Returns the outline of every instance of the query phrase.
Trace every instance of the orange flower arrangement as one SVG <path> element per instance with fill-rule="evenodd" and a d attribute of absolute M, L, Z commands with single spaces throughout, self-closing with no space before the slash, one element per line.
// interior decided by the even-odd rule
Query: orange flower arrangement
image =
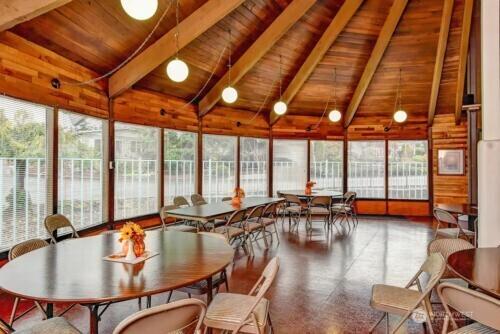
<path fill-rule="evenodd" d="M 233 192 L 233 195 L 231 203 L 233 206 L 237 206 L 241 205 L 241 202 L 244 197 L 245 197 L 245 193 L 243 189 L 239 187 L 236 187 Z"/>
<path fill-rule="evenodd" d="M 123 244 L 123 252 L 126 254 L 128 251 L 128 243 L 122 241 L 132 240 L 133 242 L 134 252 L 137 257 L 139 257 L 144 254 L 145 248 L 145 242 L 144 244 L 145 233 L 141 226 L 135 223 L 131 222 L 127 222 L 120 230 L 120 237 L 118 241 Z"/>
<path fill-rule="evenodd" d="M 313 186 L 317 183 L 313 181 L 308 181 L 306 184 L 306 186 L 305 193 L 309 195 L 312 194 L 312 190 Z"/>

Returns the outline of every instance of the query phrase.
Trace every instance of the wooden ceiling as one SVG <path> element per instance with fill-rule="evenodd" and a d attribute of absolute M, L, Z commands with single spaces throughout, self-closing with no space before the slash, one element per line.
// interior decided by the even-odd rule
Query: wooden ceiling
<path fill-rule="evenodd" d="M 402 70 L 402 102 L 409 115 L 409 122 L 427 122 L 434 67 L 442 18 L 443 0 L 408 0 L 406 7 L 355 113 L 354 123 L 358 124 L 375 119 L 385 122 L 390 118 L 394 110 L 399 71 Z M 160 6 L 155 16 L 148 21 L 135 21 L 122 10 L 119 0 L 74 0 L 68 3 L 10 29 L 14 33 L 100 73 L 109 71 L 126 59 L 141 43 L 150 32 L 167 6 L 169 0 L 159 0 Z M 189 64 L 190 74 L 188 80 L 180 84 L 170 81 L 165 74 L 166 61 L 133 86 L 169 94 L 198 103 L 227 71 L 227 52 L 220 57 L 227 43 L 228 29 L 232 31 L 233 63 L 237 61 L 285 10 L 292 0 L 247 0 L 183 48 L 179 56 Z M 364 0 L 291 101 L 288 114 L 318 116 L 322 114 L 333 87 L 333 70 L 336 69 L 337 105 L 343 114 L 348 107 L 393 4 L 394 0 Z M 269 99 L 263 110 L 268 113 L 279 96 L 278 80 L 280 55 L 283 63 L 282 91 L 286 89 L 343 4 L 345 0 L 317 0 L 269 49 L 235 85 L 239 92 L 239 100 L 230 107 L 256 112 L 269 94 Z M 459 71 L 459 61 L 465 0 L 455 0 L 452 13 L 437 101 L 436 113 L 454 113 Z M 172 7 L 147 46 L 152 44 L 175 26 L 175 13 Z M 180 0 L 181 21 L 210 0 Z"/>

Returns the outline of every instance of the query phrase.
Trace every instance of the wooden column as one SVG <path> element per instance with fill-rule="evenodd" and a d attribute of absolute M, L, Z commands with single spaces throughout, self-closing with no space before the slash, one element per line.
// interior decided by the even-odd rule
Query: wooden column
<path fill-rule="evenodd" d="M 311 154 L 311 141 L 309 137 L 307 140 L 307 181 L 310 181 L 311 174 L 310 172 Z"/>
<path fill-rule="evenodd" d="M 165 195 L 164 164 L 165 156 L 164 151 L 165 145 L 164 140 L 165 136 L 164 135 L 165 131 L 164 128 L 160 128 L 160 132 L 159 159 L 160 159 L 159 164 L 159 168 L 160 172 L 159 175 L 159 179 L 160 187 L 159 185 L 160 196 L 159 198 L 160 208 L 164 206 L 165 202 Z"/>
<path fill-rule="evenodd" d="M 197 139 L 198 143 L 197 148 L 197 157 L 196 166 L 197 164 L 196 172 L 196 176 L 197 192 L 202 195 L 203 193 L 203 139 L 202 122 L 202 118 L 198 118 L 198 132 Z"/>
<path fill-rule="evenodd" d="M 115 131 L 114 108 L 113 104 L 115 99 L 110 98 L 108 104 L 109 113 L 108 136 L 108 166 L 104 166 L 108 175 L 108 228 L 113 230 L 114 226 L 114 193 L 115 179 L 114 175 L 115 161 Z"/>
<path fill-rule="evenodd" d="M 236 187 L 240 187 L 240 181 L 241 173 L 240 166 L 241 158 L 240 154 L 241 152 L 240 147 L 241 139 L 240 141 L 240 136 L 237 136 L 237 140 L 236 159 L 236 169 L 235 173 L 236 177 Z"/>
<path fill-rule="evenodd" d="M 270 197 L 273 197 L 273 136 L 272 129 L 270 126 L 269 131 L 269 156 L 268 161 L 269 159 L 268 166 L 268 193 Z"/>
<path fill-rule="evenodd" d="M 59 106 L 54 106 L 52 114 L 49 120 L 51 124 L 52 132 L 52 139 L 49 143 L 49 148 L 51 151 L 49 157 L 51 160 L 51 164 L 52 176 L 50 180 L 52 188 L 52 199 L 51 197 L 52 205 L 52 213 L 58 213 L 58 168 L 59 146 L 58 140 L 59 136 L 59 123 L 58 125 Z"/>

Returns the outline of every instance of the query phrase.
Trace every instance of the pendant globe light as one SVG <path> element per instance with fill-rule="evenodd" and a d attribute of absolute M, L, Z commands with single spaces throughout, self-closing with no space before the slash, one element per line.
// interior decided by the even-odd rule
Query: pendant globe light
<path fill-rule="evenodd" d="M 395 112 L 393 116 L 394 121 L 398 123 L 402 123 L 406 121 L 408 116 L 406 111 L 402 109 L 401 100 L 401 70 L 400 68 L 399 74 L 399 78 L 397 94 L 397 107 Z"/>
<path fill-rule="evenodd" d="M 280 54 L 279 71 L 279 87 L 280 97 L 278 101 L 274 104 L 273 108 L 274 112 L 278 115 L 284 115 L 287 111 L 287 105 L 282 99 L 282 57 Z"/>
<path fill-rule="evenodd" d="M 176 50 L 176 54 L 175 58 L 170 61 L 167 65 L 166 70 L 167 76 L 173 81 L 178 83 L 186 80 L 189 74 L 189 69 L 186 63 L 180 59 L 179 59 L 178 55 L 179 51 L 179 1 L 181 0 L 176 0 L 176 30 L 175 34 Z"/>
<path fill-rule="evenodd" d="M 158 6 L 158 0 L 121 0 L 122 7 L 127 14 L 133 18 L 137 20 L 146 20 L 152 17 L 156 13 Z"/>
<path fill-rule="evenodd" d="M 335 123 L 339 121 L 340 121 L 342 116 L 340 112 L 337 108 L 336 88 L 336 68 L 334 68 L 334 83 L 333 87 L 334 93 L 334 107 L 329 113 L 328 117 L 331 122 Z"/>
<path fill-rule="evenodd" d="M 228 85 L 223 89 L 222 93 L 222 97 L 223 101 L 229 104 L 234 103 L 238 98 L 238 93 L 236 89 L 232 86 L 231 85 L 231 52 L 232 54 L 231 45 L 231 31 L 229 28 L 228 33 L 228 46 L 229 50 L 228 65 Z"/>

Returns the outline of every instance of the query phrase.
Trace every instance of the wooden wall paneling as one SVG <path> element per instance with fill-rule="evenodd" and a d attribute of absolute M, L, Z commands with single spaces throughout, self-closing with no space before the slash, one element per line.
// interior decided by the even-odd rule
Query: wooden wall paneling
<path fill-rule="evenodd" d="M 70 2 L 73 0 L 32 0 L 28 1 L 24 0 L 8 0 L 0 3 L 0 32 L 8 29 L 18 24 L 32 19 Z"/>
<path fill-rule="evenodd" d="M 409 216 L 429 216 L 430 207 L 430 203 L 427 201 L 404 201 L 391 200 L 387 201 L 388 208 L 386 213 L 390 215 Z"/>
<path fill-rule="evenodd" d="M 387 205 L 385 200 L 367 200 L 359 199 L 357 200 L 356 201 L 356 206 L 357 212 L 358 214 L 377 215 L 385 215 L 387 212 Z"/>
<path fill-rule="evenodd" d="M 238 110 L 220 106 L 216 106 L 213 111 L 203 117 L 203 132 L 213 134 L 258 137 L 264 138 L 268 136 L 269 126 L 265 116 L 262 112 L 258 116 L 254 112 L 243 110 Z"/>
<path fill-rule="evenodd" d="M 42 47 L 28 41 L 6 30 L 0 34 L 0 91 L 11 96 L 42 104 L 54 106 L 86 114 L 92 116 L 104 118 L 108 118 L 108 99 L 106 95 L 106 82 L 101 82 L 84 85 L 74 85 L 74 83 L 91 79 L 98 76 L 98 74 L 66 59 Z M 51 86 L 51 81 L 54 77 L 61 81 L 61 89 L 56 89 Z"/>
<path fill-rule="evenodd" d="M 462 31 L 460 41 L 458 64 L 458 76 L 456 89 L 455 108 L 455 121 L 457 125 L 460 123 L 461 119 L 465 78 L 468 52 L 469 48 L 469 40 L 471 27 L 472 15 L 473 10 L 474 0 L 464 0 L 464 9 L 462 21 Z"/>

